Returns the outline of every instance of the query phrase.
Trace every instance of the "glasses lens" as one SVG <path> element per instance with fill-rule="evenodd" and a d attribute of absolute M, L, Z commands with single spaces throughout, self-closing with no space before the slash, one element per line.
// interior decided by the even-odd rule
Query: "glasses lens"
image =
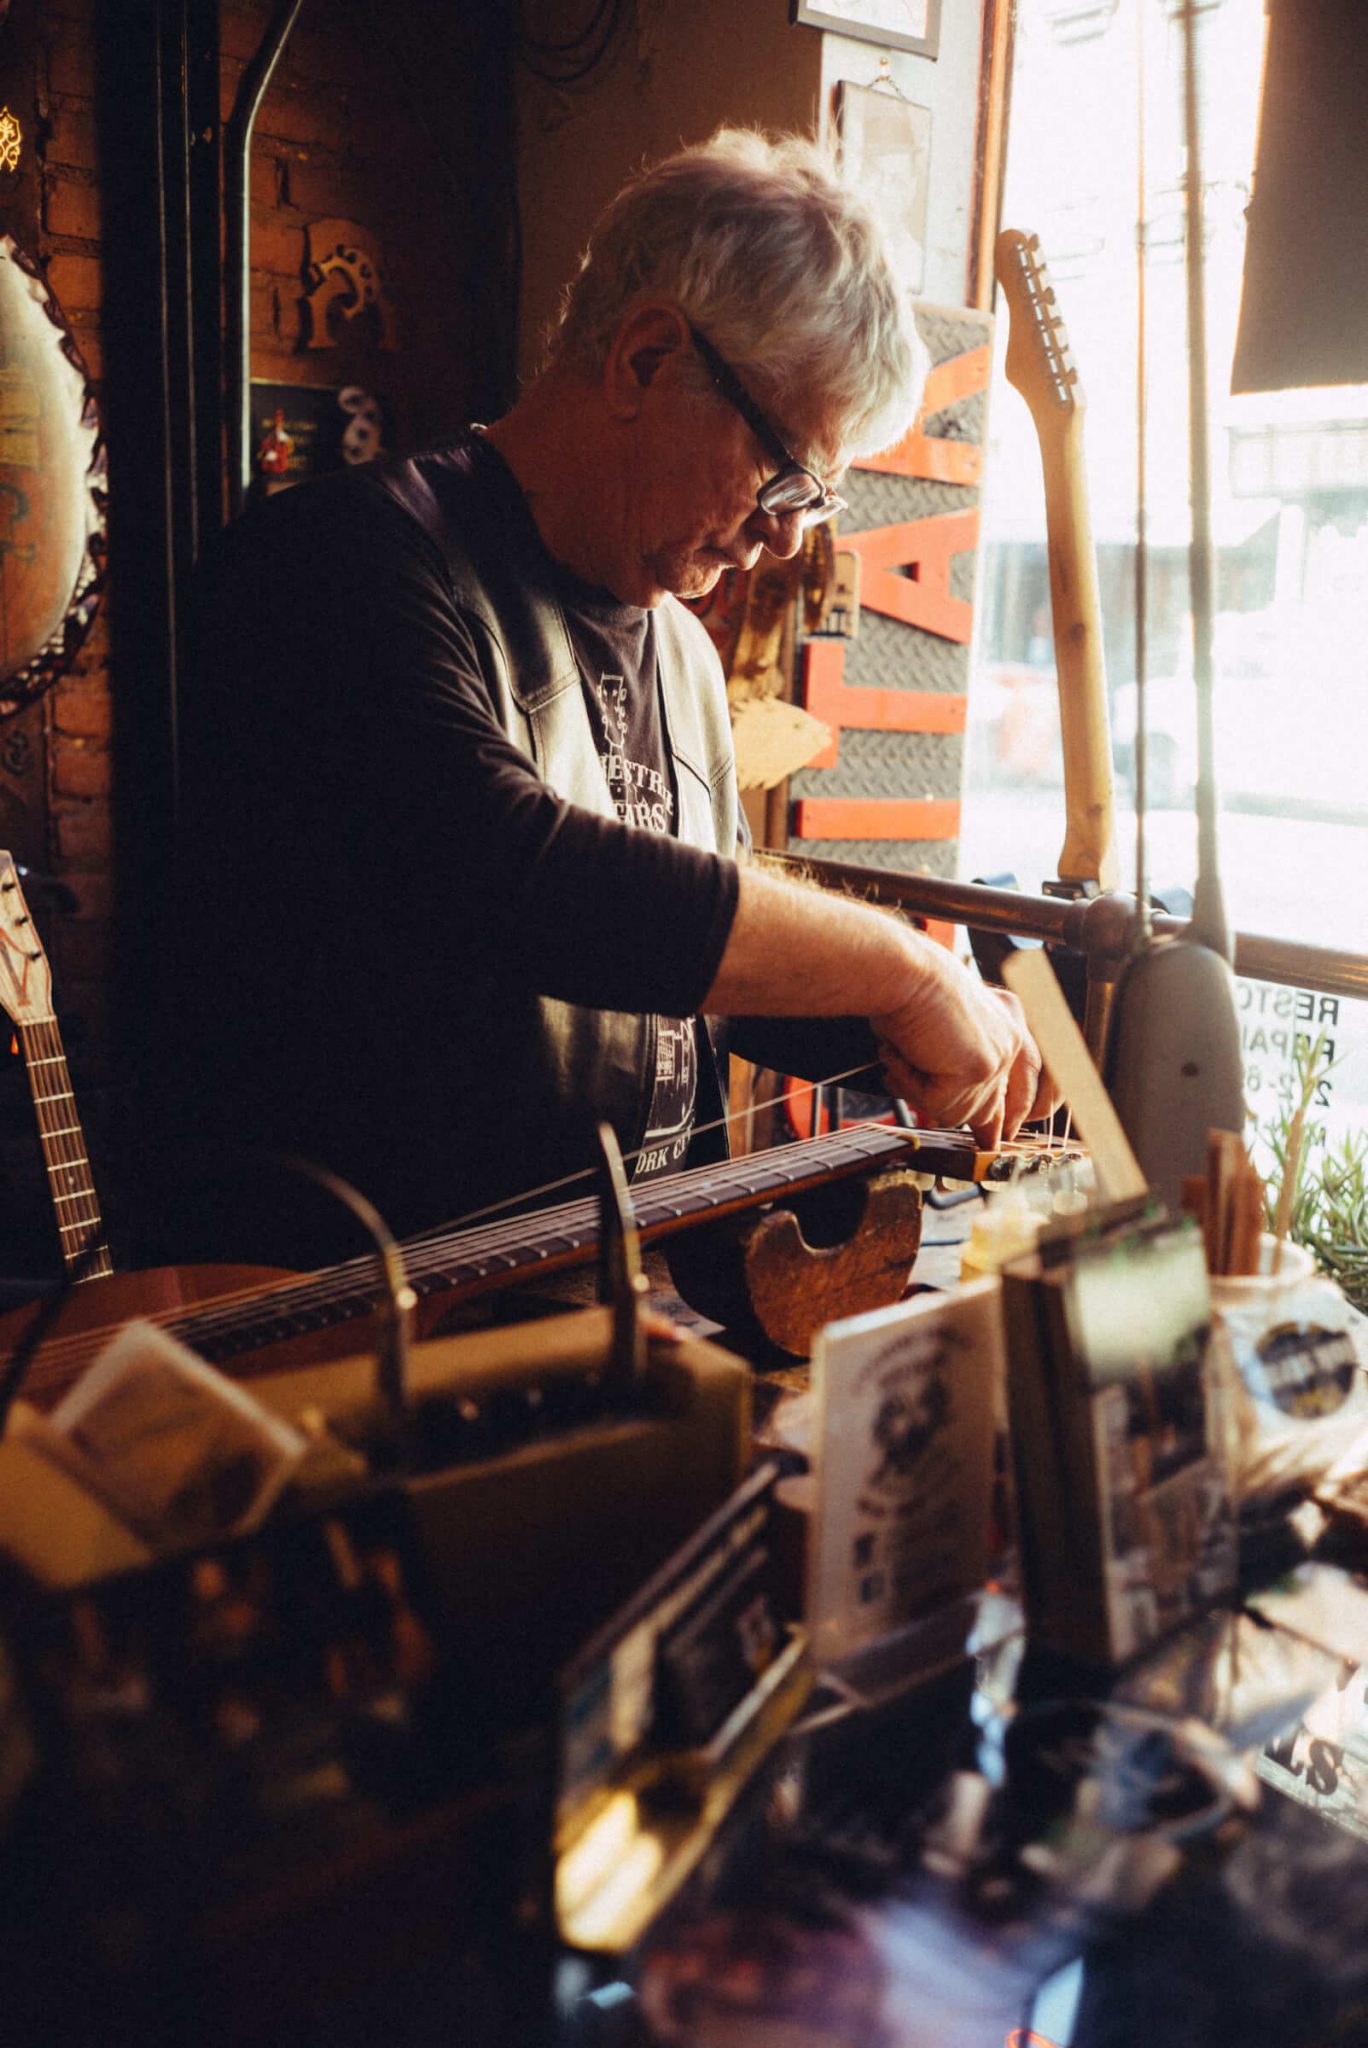
<path fill-rule="evenodd" d="M 765 482 L 757 496 L 762 510 L 771 515 L 812 509 L 821 504 L 827 495 L 825 488 L 812 474 L 796 463 Z"/>
<path fill-rule="evenodd" d="M 818 504 L 804 512 L 801 525 L 805 531 L 832 518 L 847 508 L 847 501 L 833 493 L 825 496 Z"/>

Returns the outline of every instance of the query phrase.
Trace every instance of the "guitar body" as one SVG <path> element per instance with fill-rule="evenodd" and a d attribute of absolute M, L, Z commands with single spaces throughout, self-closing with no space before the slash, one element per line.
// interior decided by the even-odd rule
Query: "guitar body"
<path fill-rule="evenodd" d="M 285 1269 L 207 1264 L 104 1274 L 72 1289 L 40 1350 L 35 1370 L 23 1388 L 24 1397 L 43 1407 L 59 1398 L 69 1382 L 65 1375 L 50 1387 L 45 1401 L 43 1363 L 50 1347 L 60 1350 L 64 1338 L 101 1336 L 111 1341 L 125 1321 L 140 1319 L 163 1321 L 181 1312 L 249 1294 L 257 1295 L 297 1277 Z M 0 1314 L 0 1358 L 7 1358 L 20 1344 L 44 1302 L 40 1300 Z M 339 1333 L 336 1339 L 337 1354 L 355 1346 L 354 1332 L 350 1347 Z M 90 1346 L 84 1345 L 83 1356 L 91 1358 Z M 297 1340 L 290 1339 L 292 1355 Z"/>

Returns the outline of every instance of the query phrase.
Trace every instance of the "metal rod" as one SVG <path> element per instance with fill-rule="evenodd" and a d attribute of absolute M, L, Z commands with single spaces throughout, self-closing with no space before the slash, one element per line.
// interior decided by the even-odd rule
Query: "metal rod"
<path fill-rule="evenodd" d="M 230 517 L 242 511 L 250 476 L 250 159 L 254 121 L 303 0 L 282 0 L 257 52 L 244 73 L 225 132 L 225 324 L 227 337 L 225 375 L 228 484 Z"/>
<path fill-rule="evenodd" d="M 1200 148 L 1198 28 L 1195 0 L 1186 0 L 1183 9 L 1186 236 L 1185 241 L 1189 381 L 1190 488 L 1192 528 L 1189 556 L 1193 639 L 1193 664 L 1197 709 L 1197 868 L 1190 936 L 1230 960 L 1231 938 L 1219 874 L 1214 719 L 1214 592 L 1215 562 L 1211 515 L 1203 182 Z"/>
<path fill-rule="evenodd" d="M 766 862 L 794 867 L 824 886 L 926 917 L 1071 947 L 1087 956 L 1090 973 L 1110 980 L 1126 959 L 1134 910 L 1133 899 L 1119 892 L 1076 901 L 794 855 L 765 855 Z M 1260 935 L 1239 933 L 1235 937 L 1235 972 L 1254 979 L 1368 1001 L 1368 956 Z M 1155 914 L 1152 925 L 1155 937 L 1176 937 L 1188 930 L 1186 919 Z"/>
<path fill-rule="evenodd" d="M 1148 796 L 1148 522 L 1147 475 L 1148 420 L 1146 268 L 1148 257 L 1147 206 L 1145 0 L 1136 0 L 1137 215 L 1136 220 L 1136 498 L 1134 580 L 1134 647 L 1136 694 L 1134 750 L 1136 912 L 1132 945 L 1137 952 L 1147 947 L 1152 932 L 1146 843 Z"/>

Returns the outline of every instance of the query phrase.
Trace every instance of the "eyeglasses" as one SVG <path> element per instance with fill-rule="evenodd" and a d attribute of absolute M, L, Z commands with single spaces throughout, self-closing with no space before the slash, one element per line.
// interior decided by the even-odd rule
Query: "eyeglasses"
<path fill-rule="evenodd" d="M 846 508 L 846 501 L 834 492 L 811 470 L 799 463 L 730 366 L 703 333 L 690 323 L 689 332 L 695 347 L 719 391 L 747 423 L 763 447 L 782 465 L 757 491 L 757 507 L 768 516 L 781 517 L 796 512 L 801 513 L 803 531 L 825 521 Z"/>

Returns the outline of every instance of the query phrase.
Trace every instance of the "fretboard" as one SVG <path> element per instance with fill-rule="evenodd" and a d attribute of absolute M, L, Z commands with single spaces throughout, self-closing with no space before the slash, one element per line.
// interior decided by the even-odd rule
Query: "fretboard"
<path fill-rule="evenodd" d="M 896 1161 L 935 1178 L 968 1183 L 1008 1179 L 1025 1164 L 1070 1156 L 1028 1139 L 991 1154 L 978 1151 L 964 1132 L 904 1131 L 888 1126 L 866 1125 L 647 1182 L 634 1196 L 639 1236 L 650 1242 L 714 1217 L 719 1218 Z M 158 1313 L 152 1318 L 207 1360 L 233 1366 L 238 1377 L 280 1368 L 280 1348 L 314 1333 L 369 1318 L 387 1301 L 378 1255 L 370 1255 L 170 1316 Z M 593 1256 L 599 1241 L 600 1208 L 592 1195 L 551 1207 L 412 1238 L 402 1246 L 407 1277 L 419 1298 L 443 1308 L 530 1276 L 582 1263 Z M 24 1392 L 42 1405 L 74 1383 L 115 1331 L 116 1325 L 82 1330 L 47 1342 L 27 1373 Z"/>
<path fill-rule="evenodd" d="M 114 1271 L 109 1251 L 103 1240 L 102 1219 L 64 1050 L 55 1018 L 48 1018 L 18 1027 L 65 1267 L 83 1282 Z"/>
<path fill-rule="evenodd" d="M 649 1243 L 707 1217 L 720 1217 L 897 1159 L 923 1172 L 969 1181 L 993 1174 L 995 1157 L 978 1152 L 965 1134 L 865 1126 L 749 1155 L 706 1169 L 688 1170 L 645 1183 L 633 1196 L 639 1235 Z M 532 1271 L 546 1272 L 584 1262 L 598 1247 L 600 1209 L 595 1197 L 586 1196 L 557 1206 L 407 1241 L 403 1248 L 409 1280 L 421 1300 L 447 1296 L 454 1302 L 492 1290 Z M 375 1257 L 362 1257 L 285 1285 L 253 1300 L 216 1310 L 211 1306 L 174 1320 L 168 1327 L 201 1355 L 215 1364 L 373 1313 L 385 1297 Z"/>

